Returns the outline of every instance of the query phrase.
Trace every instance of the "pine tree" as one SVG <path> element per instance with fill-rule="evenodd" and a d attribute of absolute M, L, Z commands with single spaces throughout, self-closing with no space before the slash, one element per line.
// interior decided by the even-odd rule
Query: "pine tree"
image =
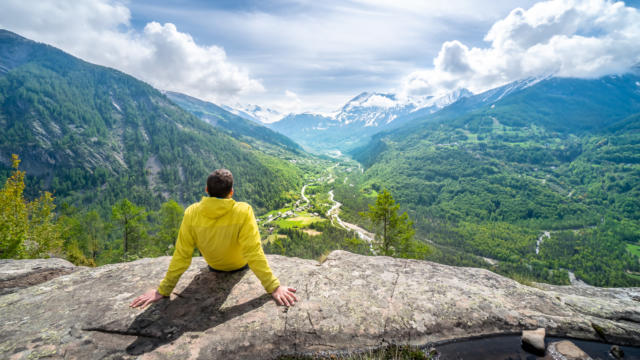
<path fill-rule="evenodd" d="M 175 244 L 184 213 L 184 209 L 175 200 L 170 200 L 162 204 L 161 208 L 158 213 L 159 219 L 158 230 L 156 234 L 156 243 L 162 255 L 170 255 L 168 252 L 169 246 Z"/>
<path fill-rule="evenodd" d="M 369 205 L 369 212 L 360 212 L 360 215 L 370 220 L 376 228 L 376 238 L 377 242 L 376 246 L 378 251 L 381 255 L 391 256 L 395 255 L 405 257 L 411 253 L 411 249 L 412 239 L 415 233 L 412 222 L 406 213 L 398 215 L 399 206 L 388 191 L 385 188 L 377 197 L 375 205 Z"/>
<path fill-rule="evenodd" d="M 145 236 L 144 227 L 141 222 L 146 218 L 147 214 L 144 208 L 135 205 L 125 198 L 117 202 L 112 208 L 112 217 L 120 223 L 123 235 L 123 259 L 126 260 L 129 253 L 129 249 L 131 245 L 139 245 L 140 240 Z"/>
<path fill-rule="evenodd" d="M 84 226 L 87 232 L 88 242 L 87 246 L 89 254 L 89 258 L 95 263 L 99 252 L 101 251 L 104 240 L 106 226 L 104 222 L 97 211 L 93 210 L 83 215 L 80 221 Z"/>

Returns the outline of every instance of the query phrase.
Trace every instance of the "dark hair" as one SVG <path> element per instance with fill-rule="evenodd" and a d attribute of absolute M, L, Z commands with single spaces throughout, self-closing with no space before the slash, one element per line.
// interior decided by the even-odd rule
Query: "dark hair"
<path fill-rule="evenodd" d="M 217 169 L 210 174 L 207 179 L 207 188 L 208 194 L 212 197 L 226 197 L 231 191 L 233 187 L 233 175 L 229 170 L 225 169 Z"/>

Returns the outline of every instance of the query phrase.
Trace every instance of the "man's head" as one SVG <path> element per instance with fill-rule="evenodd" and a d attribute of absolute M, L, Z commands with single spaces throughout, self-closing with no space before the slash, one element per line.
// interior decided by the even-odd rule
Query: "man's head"
<path fill-rule="evenodd" d="M 229 170 L 225 169 L 217 169 L 208 176 L 206 188 L 207 193 L 212 197 L 225 198 L 232 193 L 233 187 L 233 175 Z"/>

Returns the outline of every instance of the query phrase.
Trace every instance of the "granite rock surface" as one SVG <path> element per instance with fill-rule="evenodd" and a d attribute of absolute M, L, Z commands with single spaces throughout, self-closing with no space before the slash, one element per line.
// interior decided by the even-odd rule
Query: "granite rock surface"
<path fill-rule="evenodd" d="M 632 295 L 612 297 L 593 289 L 587 294 L 573 292 L 566 288 L 543 289 L 526 286 L 483 269 L 455 267 L 422 261 L 381 257 L 367 257 L 334 250 L 322 264 L 315 261 L 272 255 L 267 255 L 272 268 L 283 284 L 297 288 L 301 302 L 289 308 L 276 305 L 250 270 L 231 274 L 209 273 L 203 258 L 195 258 L 170 297 L 142 310 L 129 308 L 129 303 L 138 295 L 159 284 L 171 259 L 164 257 L 91 268 L 79 268 L 71 273 L 0 297 L 0 358 L 31 359 L 46 357 L 52 359 L 243 359 L 247 358 L 270 359 L 283 354 L 362 350 L 392 343 L 423 345 L 450 339 L 493 334 L 511 334 L 543 327 L 548 336 L 566 336 L 585 339 L 603 339 L 625 345 L 640 345 L 640 304 Z M 617 289 L 622 292 L 636 293 L 639 289 Z"/>
<path fill-rule="evenodd" d="M 71 273 L 77 269 L 72 263 L 66 260 L 58 258 L 50 258 L 48 259 L 38 259 L 18 260 L 4 259 L 0 260 L 0 295 L 4 295 L 28 287 L 42 283 L 59 276 Z"/>

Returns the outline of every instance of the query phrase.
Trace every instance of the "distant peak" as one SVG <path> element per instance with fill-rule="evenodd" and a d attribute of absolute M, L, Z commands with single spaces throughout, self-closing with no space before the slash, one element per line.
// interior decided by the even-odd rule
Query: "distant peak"
<path fill-rule="evenodd" d="M 347 102 L 349 103 L 359 101 L 366 98 L 370 96 L 370 93 L 368 92 L 362 92 Z"/>

